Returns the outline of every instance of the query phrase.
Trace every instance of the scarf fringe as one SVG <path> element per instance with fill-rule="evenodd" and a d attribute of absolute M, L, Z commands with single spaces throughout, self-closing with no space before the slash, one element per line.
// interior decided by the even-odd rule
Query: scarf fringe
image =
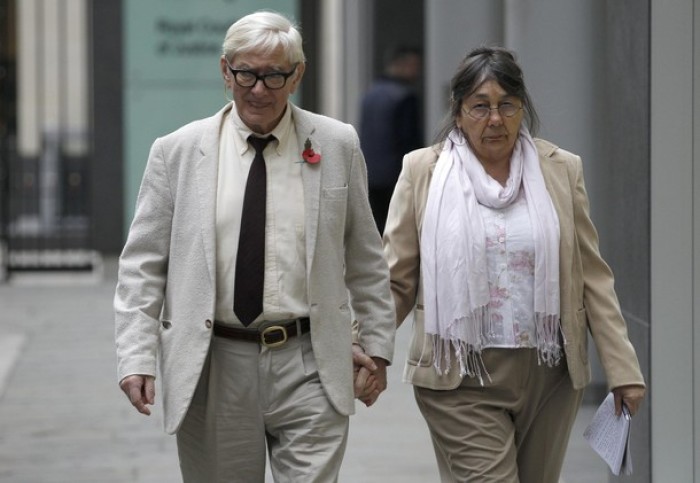
<path fill-rule="evenodd" d="M 453 351 L 459 364 L 460 376 L 477 377 L 482 385 L 484 385 L 484 374 L 490 382 L 490 376 L 484 364 L 481 354 L 483 340 L 481 328 L 485 326 L 491 318 L 489 312 L 488 305 L 476 308 L 471 315 L 454 320 L 447 328 L 447 337 L 443 337 L 437 334 L 429 334 L 432 338 L 432 344 L 435 356 L 434 365 L 438 375 L 444 375 L 449 373 L 452 363 L 451 359 Z"/>
<path fill-rule="evenodd" d="M 482 387 L 484 384 L 484 374 L 490 383 L 491 378 L 483 361 L 481 350 L 474 347 L 458 339 L 446 340 L 434 335 L 432 344 L 435 355 L 434 366 L 439 376 L 447 375 L 451 368 L 451 357 L 453 350 L 459 363 L 460 377 L 477 377 Z"/>
<path fill-rule="evenodd" d="M 448 374 L 452 366 L 452 355 L 453 351 L 459 365 L 460 376 L 477 377 L 481 385 L 484 386 L 484 374 L 491 383 L 490 375 L 483 361 L 482 354 L 483 342 L 481 333 L 477 330 L 471 330 L 477 327 L 489 327 L 484 322 L 489 319 L 488 312 L 488 307 L 482 307 L 471 316 L 479 322 L 470 321 L 465 317 L 449 325 L 449 338 L 444 338 L 436 334 L 426 334 L 431 340 L 434 356 L 434 367 L 439 376 Z M 560 319 L 555 315 L 536 314 L 536 327 L 538 364 L 546 364 L 549 368 L 559 365 L 563 354 L 559 336 L 561 332 Z M 423 358 L 424 353 L 420 355 L 419 365 Z"/>
<path fill-rule="evenodd" d="M 557 366 L 560 362 L 562 355 L 562 350 L 559 336 L 561 332 L 560 320 L 558 316 L 536 313 L 536 332 L 537 340 L 538 362 L 540 364 L 544 363 L 549 367 Z"/>

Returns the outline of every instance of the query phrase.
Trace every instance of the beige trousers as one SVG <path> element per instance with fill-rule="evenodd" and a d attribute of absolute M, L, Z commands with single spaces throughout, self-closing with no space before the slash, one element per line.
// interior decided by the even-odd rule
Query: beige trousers
<path fill-rule="evenodd" d="M 291 339 L 282 347 L 269 349 L 250 342 L 214 337 L 209 356 L 184 422 L 177 434 L 178 451 L 184 483 L 239 482 L 248 483 L 265 482 L 266 447 L 269 455 L 271 471 L 276 482 L 336 482 L 347 441 L 348 417 L 337 413 L 325 395 L 317 371 L 309 333 Z"/>
<path fill-rule="evenodd" d="M 418 405 L 428 425 L 436 455 L 442 482 L 515 483 L 558 483 L 570 433 L 582 399 L 583 391 L 573 389 L 564 360 L 554 369 L 538 363 L 536 349 L 486 349 L 483 353 L 484 364 L 491 377 L 490 381 L 485 376 L 483 388 L 476 378 L 465 377 L 460 386 L 453 390 L 437 391 L 414 386 L 414 392 Z"/>

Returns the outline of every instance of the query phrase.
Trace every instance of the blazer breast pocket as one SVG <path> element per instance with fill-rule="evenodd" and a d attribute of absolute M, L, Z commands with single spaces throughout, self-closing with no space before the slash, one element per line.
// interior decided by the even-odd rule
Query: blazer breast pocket
<path fill-rule="evenodd" d="M 340 250 L 342 246 L 344 238 L 344 227 L 346 219 L 348 190 L 348 186 L 341 186 L 342 187 L 322 188 L 321 197 L 319 223 L 319 232 L 329 234 L 331 239 L 335 241 L 336 245 L 336 250 Z"/>
<path fill-rule="evenodd" d="M 324 200 L 333 201 L 343 201 L 347 200 L 348 188 L 347 186 L 340 186 L 342 187 L 323 188 L 322 195 Z"/>

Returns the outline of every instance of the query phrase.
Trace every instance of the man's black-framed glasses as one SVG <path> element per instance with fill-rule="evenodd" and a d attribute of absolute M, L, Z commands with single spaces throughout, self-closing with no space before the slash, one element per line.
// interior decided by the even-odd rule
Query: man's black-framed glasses
<path fill-rule="evenodd" d="M 285 86 L 288 78 L 293 75 L 298 65 L 296 63 L 289 72 L 273 72 L 260 75 L 252 71 L 244 69 L 235 69 L 226 61 L 228 67 L 234 78 L 237 85 L 248 88 L 254 86 L 260 79 L 266 88 L 273 90 L 281 89 Z"/>

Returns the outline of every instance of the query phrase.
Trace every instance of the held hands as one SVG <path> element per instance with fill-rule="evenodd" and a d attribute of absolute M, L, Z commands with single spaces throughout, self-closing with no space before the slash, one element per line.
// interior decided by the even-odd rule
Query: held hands
<path fill-rule="evenodd" d="M 380 395 L 387 387 L 386 368 L 386 361 L 378 357 L 373 358 L 364 353 L 364 350 L 357 344 L 353 344 L 352 348 L 354 373 L 354 388 L 355 396 L 368 407 L 374 404 Z"/>
<path fill-rule="evenodd" d="M 368 356 L 359 345 L 353 344 L 352 348 L 354 372 L 354 395 L 368 407 L 375 403 L 379 396 L 387 387 L 386 368 L 386 361 L 381 358 Z M 137 411 L 145 415 L 152 414 L 147 405 L 153 405 L 155 398 L 155 380 L 154 376 L 138 375 L 131 375 L 123 378 L 119 385 Z"/>
<path fill-rule="evenodd" d="M 638 410 L 641 403 L 645 395 L 645 387 L 638 385 L 627 385 L 617 387 L 612 390 L 614 395 L 615 411 L 616 416 L 620 416 L 622 412 L 622 406 L 623 402 L 628 409 L 631 416 L 634 416 Z"/>
<path fill-rule="evenodd" d="M 153 405 L 155 397 L 155 378 L 152 376 L 138 375 L 130 375 L 121 380 L 119 384 L 121 389 L 125 393 L 136 410 L 141 413 L 148 416 L 151 412 L 147 405 Z"/>

